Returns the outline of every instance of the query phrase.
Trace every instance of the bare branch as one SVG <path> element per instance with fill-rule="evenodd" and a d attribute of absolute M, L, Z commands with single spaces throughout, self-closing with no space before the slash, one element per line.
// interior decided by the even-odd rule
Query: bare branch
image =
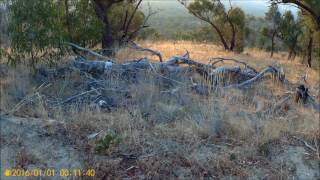
<path fill-rule="evenodd" d="M 95 52 L 92 50 L 79 46 L 73 43 L 68 42 L 64 42 L 64 44 L 68 45 L 81 51 L 87 52 L 88 53 L 92 55 L 97 57 L 98 58 L 105 60 L 112 61 L 109 57 L 104 56 L 96 52 Z"/>
<path fill-rule="evenodd" d="M 244 88 L 249 86 L 262 79 L 266 73 L 272 73 L 273 75 L 275 74 L 279 76 L 279 80 L 283 81 L 284 76 L 280 71 L 275 68 L 271 66 L 269 66 L 269 67 L 265 69 L 259 73 L 254 77 L 250 79 L 239 84 L 235 84 L 224 87 L 227 88 Z"/>
<path fill-rule="evenodd" d="M 212 66 L 214 66 L 219 63 L 221 62 L 228 61 L 232 61 L 237 63 L 242 64 L 246 67 L 244 68 L 248 68 L 252 70 L 253 72 L 258 73 L 257 70 L 250 66 L 246 63 L 235 59 L 229 58 L 224 58 L 219 57 L 215 58 L 210 58 L 209 63 L 211 63 Z M 215 61 L 212 63 L 210 62 Z"/>
<path fill-rule="evenodd" d="M 140 51 L 145 51 L 151 53 L 151 54 L 159 57 L 159 61 L 162 62 L 163 62 L 163 59 L 161 53 L 157 51 L 147 48 L 144 48 L 132 41 L 131 41 L 128 43 L 132 45 L 130 46 Z"/>

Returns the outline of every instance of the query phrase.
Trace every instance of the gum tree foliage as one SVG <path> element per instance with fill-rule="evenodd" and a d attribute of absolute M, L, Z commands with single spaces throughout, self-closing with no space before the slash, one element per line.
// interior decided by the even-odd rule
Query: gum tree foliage
<path fill-rule="evenodd" d="M 31 63 L 34 64 L 36 59 L 36 57 L 49 51 L 60 46 L 61 41 L 64 37 L 62 25 L 59 20 L 61 19 L 60 14 L 60 10 L 56 4 L 51 0 L 12 0 L 9 9 L 9 25 L 8 29 L 11 42 L 11 47 L 14 53 L 23 54 L 31 56 Z"/>
<path fill-rule="evenodd" d="M 102 35 L 103 31 L 103 25 L 101 21 L 96 17 L 94 10 L 94 6 L 90 0 L 65 0 L 65 4 L 60 4 L 64 10 L 64 19 L 61 20 L 64 25 L 64 31 L 67 32 L 67 36 L 66 40 L 73 42 L 85 47 L 93 47 L 101 42 Z"/>
<path fill-rule="evenodd" d="M 137 38 L 139 40 L 153 40 L 155 41 L 163 39 L 163 37 L 159 34 L 157 30 L 153 28 L 146 28 L 148 29 L 143 29 L 139 34 Z"/>
<path fill-rule="evenodd" d="M 266 20 L 262 17 L 257 17 L 252 15 L 248 15 L 246 16 L 245 27 L 245 47 L 255 48 L 256 47 L 262 49 L 266 49 L 265 45 L 267 40 L 266 37 L 261 34 L 261 30 L 264 26 L 265 27 Z"/>
<path fill-rule="evenodd" d="M 199 19 L 209 24 L 217 35 L 219 37 L 220 41 L 225 50 L 235 51 L 233 50 L 241 51 L 243 47 L 243 32 L 245 19 L 245 15 L 243 11 L 239 8 L 230 8 L 229 10 L 225 9 L 224 5 L 222 4 L 220 0 L 195 0 L 189 3 L 185 0 L 180 0 L 178 1 L 188 9 L 190 13 Z"/>
<path fill-rule="evenodd" d="M 280 29 L 279 36 L 282 41 L 286 46 L 289 53 L 288 58 L 289 59 L 293 58 L 297 55 L 298 47 L 298 40 L 301 35 L 302 35 L 301 18 L 295 19 L 291 11 L 286 11 L 282 17 L 279 29 Z"/>
<path fill-rule="evenodd" d="M 264 27 L 263 28 L 261 32 L 263 36 L 267 37 L 270 40 L 271 44 L 271 49 L 270 47 L 271 55 L 269 56 L 273 57 L 275 47 L 275 43 L 277 35 L 279 32 L 280 25 L 281 21 L 281 14 L 278 8 L 277 4 L 272 4 L 269 9 L 265 16 L 265 19 L 267 23 L 268 24 Z"/>
<path fill-rule="evenodd" d="M 111 7 L 105 11 L 104 15 L 107 19 L 108 25 L 105 24 L 97 14 L 96 9 L 96 2 L 92 0 L 66 0 L 69 8 L 65 8 L 65 20 L 66 30 L 69 29 L 70 40 L 79 44 L 83 46 L 93 47 L 100 43 L 104 49 L 111 49 L 119 46 L 123 44 L 124 39 L 132 40 L 137 36 L 138 32 L 136 32 L 142 25 L 145 19 L 144 14 L 138 9 L 138 4 L 133 1 L 109 1 L 114 4 L 110 5 L 104 4 L 108 1 L 101 1 L 103 5 Z M 110 39 L 110 42 L 105 42 Z M 70 26 L 72 28 L 67 28 Z"/>
<path fill-rule="evenodd" d="M 144 17 L 143 13 L 138 9 L 142 2 L 142 0 L 91 0 L 93 3 L 96 16 L 103 24 L 103 30 L 101 43 L 104 54 L 108 55 L 112 55 L 116 44 L 120 45 L 125 42 L 135 37 L 137 32 L 142 29 L 144 25 L 143 21 Z M 138 24 L 139 28 L 133 26 L 134 23 Z M 121 37 L 119 38 L 114 36 L 115 33 Z M 131 28 L 136 29 L 131 32 Z M 121 22 L 118 24 L 114 23 Z"/>
<path fill-rule="evenodd" d="M 302 20 L 303 34 L 300 42 L 302 46 L 304 55 L 307 59 L 307 63 L 310 68 L 311 66 L 313 57 L 316 57 L 317 60 L 320 61 L 320 1 L 318 0 L 271 0 L 271 2 L 284 4 L 293 5 L 297 6 L 301 11 Z"/>
<path fill-rule="evenodd" d="M 212 42 L 219 42 L 219 39 L 214 35 L 216 34 L 212 32 L 212 28 L 209 26 L 202 26 L 198 28 L 191 31 L 185 32 L 176 32 L 175 35 L 175 40 L 185 40 L 199 42 L 205 42 L 203 43 Z"/>
<path fill-rule="evenodd" d="M 7 46 L 8 45 L 7 34 L 8 33 L 7 28 L 8 21 L 7 10 L 7 6 L 4 0 L 0 0 L 0 48 L 3 47 Z"/>
<path fill-rule="evenodd" d="M 311 67 L 313 59 L 316 59 L 318 62 L 319 64 L 320 60 L 320 31 L 318 30 L 317 29 L 316 25 L 310 16 L 302 15 L 302 23 L 303 29 L 302 27 L 303 33 L 300 42 L 302 49 L 302 54 L 305 58 L 309 67 Z"/>
<path fill-rule="evenodd" d="M 236 34 L 234 35 L 236 36 L 235 41 L 236 46 L 235 47 L 235 51 L 240 52 L 242 52 L 244 48 L 244 42 L 246 26 L 245 25 L 245 18 L 246 18 L 245 14 L 242 9 L 238 8 L 234 8 L 230 10 L 229 13 L 230 20 L 231 20 L 235 27 Z"/>
<path fill-rule="evenodd" d="M 278 3 L 289 4 L 294 5 L 301 9 L 305 14 L 305 15 L 309 16 L 309 17 L 314 24 L 316 29 L 319 30 L 320 30 L 320 1 L 318 0 L 271 0 L 272 3 Z"/>
<path fill-rule="evenodd" d="M 139 31 L 145 27 L 142 27 L 145 20 L 145 16 L 144 13 L 138 10 L 134 9 L 137 8 L 137 4 L 134 5 L 127 2 L 123 2 L 113 7 L 110 14 L 110 18 L 111 20 L 113 37 L 115 37 L 116 43 L 116 45 L 120 46 L 127 43 L 128 40 L 131 40 L 137 37 Z M 133 16 L 134 17 L 129 17 L 129 16 Z M 131 20 L 129 19 L 132 18 Z"/>
<path fill-rule="evenodd" d="M 7 34 L 8 33 L 7 28 L 8 19 L 7 18 L 7 7 L 5 1 L 6 0 L 0 0 L 0 58 L 4 57 L 5 51 L 6 46 L 8 46 Z"/>
<path fill-rule="evenodd" d="M 107 10 L 101 12 L 103 17 L 108 17 L 108 26 L 104 21 L 97 13 L 96 0 L 10 0 L 9 13 L 9 35 L 11 43 L 11 47 L 14 53 L 20 56 L 31 57 L 31 63 L 34 64 L 36 60 L 47 55 L 53 56 L 61 53 L 65 46 L 63 42 L 68 41 L 87 47 L 93 47 L 101 43 L 103 48 L 113 48 L 125 39 L 130 40 L 136 37 L 142 25 L 145 24 L 145 15 L 138 9 L 140 4 L 135 1 L 117 1 L 101 0 L 102 6 L 108 6 Z M 106 38 L 112 38 L 112 42 L 108 42 L 109 44 L 105 44 Z"/>
<path fill-rule="evenodd" d="M 302 42 L 302 46 L 305 47 L 304 50 L 303 54 L 304 54 L 307 61 L 307 65 L 312 68 L 312 63 L 313 59 L 317 60 L 318 63 L 320 63 L 320 26 L 319 22 L 320 14 L 320 1 L 314 0 L 305 0 L 304 3 L 307 7 L 310 7 L 310 10 L 306 10 L 309 8 L 303 9 L 305 8 L 301 8 L 302 20 L 304 28 L 303 34 L 304 38 Z M 317 20 L 315 16 L 319 17 L 318 18 Z"/>

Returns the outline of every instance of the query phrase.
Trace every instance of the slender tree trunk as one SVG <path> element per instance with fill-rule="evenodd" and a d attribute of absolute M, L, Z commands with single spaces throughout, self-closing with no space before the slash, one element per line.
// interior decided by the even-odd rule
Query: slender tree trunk
<path fill-rule="evenodd" d="M 70 36 L 71 36 L 71 24 L 70 17 L 69 4 L 69 0 L 64 0 L 65 12 L 65 22 L 67 27 L 67 31 Z"/>
<path fill-rule="evenodd" d="M 130 25 L 131 27 L 132 21 L 133 21 L 138 9 L 141 4 L 143 0 L 139 0 L 134 9 L 127 23 L 126 25 L 125 23 L 125 26 L 122 38 L 121 37 L 121 41 L 127 41 L 131 39 L 127 39 L 128 37 L 129 31 Z"/>
<path fill-rule="evenodd" d="M 236 30 L 234 24 L 230 21 L 229 21 L 232 31 L 232 38 L 230 44 L 230 50 L 233 51 L 236 43 Z"/>
<path fill-rule="evenodd" d="M 210 23 L 213 28 L 214 28 L 218 35 L 222 44 L 223 44 L 224 48 L 224 49 L 229 51 L 230 49 L 221 31 L 220 30 L 215 24 L 211 23 Z"/>
<path fill-rule="evenodd" d="M 294 41 L 293 39 L 293 44 L 290 46 L 289 47 L 290 49 L 288 59 L 289 61 L 290 59 L 294 60 L 296 56 L 296 52 L 295 49 L 297 45 L 299 35 L 298 33 L 295 37 Z M 293 58 L 292 56 L 293 54 Z"/>
<path fill-rule="evenodd" d="M 274 31 L 272 35 L 271 44 L 272 42 L 271 47 L 271 53 L 270 57 L 272 58 L 274 54 L 274 48 L 275 44 L 274 46 L 275 42 L 274 43 L 275 39 L 276 31 Z"/>
<path fill-rule="evenodd" d="M 295 59 L 297 55 L 297 53 L 294 49 L 293 51 L 293 56 L 292 60 L 296 60 Z"/>
<path fill-rule="evenodd" d="M 288 56 L 288 58 L 286 59 L 290 60 L 292 58 L 293 52 L 294 51 L 293 48 L 290 48 Z"/>
<path fill-rule="evenodd" d="M 312 58 L 313 44 L 313 33 L 314 32 L 310 31 L 310 35 L 309 40 L 307 52 L 307 59 L 308 67 L 311 67 L 312 66 L 311 62 L 312 64 Z"/>

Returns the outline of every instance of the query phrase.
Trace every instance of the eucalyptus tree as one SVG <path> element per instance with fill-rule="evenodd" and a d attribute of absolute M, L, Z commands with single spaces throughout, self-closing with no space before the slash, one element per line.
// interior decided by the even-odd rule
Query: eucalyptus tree
<path fill-rule="evenodd" d="M 273 57 L 274 53 L 275 45 L 275 41 L 277 36 L 279 32 L 281 20 L 281 14 L 277 5 L 278 4 L 272 4 L 269 9 L 267 13 L 265 15 L 265 19 L 267 23 L 267 24 L 262 30 L 262 34 L 270 39 L 271 43 L 271 55 L 269 56 Z"/>
<path fill-rule="evenodd" d="M 282 16 L 280 25 L 279 36 L 283 43 L 287 46 L 289 53 L 288 55 L 288 59 L 294 58 L 297 54 L 298 41 L 303 32 L 302 31 L 302 24 L 301 19 L 299 16 L 296 20 L 295 18 L 291 11 L 286 11 L 283 16 Z"/>
<path fill-rule="evenodd" d="M 9 24 L 8 26 L 10 39 L 11 43 L 11 47 L 14 53 L 30 55 L 31 57 L 31 64 L 34 65 L 36 58 L 40 55 L 46 53 L 50 50 L 59 47 L 62 40 L 64 36 L 62 25 L 60 21 L 61 17 L 60 9 L 54 1 L 50 0 L 11 0 L 9 8 Z"/>
<path fill-rule="evenodd" d="M 116 48 L 133 39 L 137 36 L 141 29 L 148 27 L 146 24 L 150 15 L 145 16 L 139 8 L 142 2 L 142 0 L 75 0 L 8 0 L 9 8 L 9 35 L 12 49 L 14 54 L 31 56 L 33 65 L 37 58 L 54 52 L 61 53 L 65 46 L 63 42 L 72 42 L 85 47 L 95 47 L 101 44 L 104 54 L 112 56 Z"/>
<path fill-rule="evenodd" d="M 273 3 L 279 3 L 283 4 L 294 5 L 298 7 L 301 11 L 303 24 L 303 40 L 305 48 L 307 59 L 307 63 L 310 68 L 312 64 L 313 53 L 317 48 L 318 54 L 314 56 L 318 56 L 318 60 L 320 61 L 320 1 L 318 0 L 269 0 Z M 304 41 L 306 39 L 308 41 Z"/>
<path fill-rule="evenodd" d="M 272 3 L 276 3 L 291 4 L 295 5 L 303 11 L 311 18 L 313 22 L 316 26 L 317 29 L 320 30 L 320 1 L 318 0 L 271 0 Z"/>
<path fill-rule="evenodd" d="M 220 0 L 196 0 L 189 2 L 186 0 L 178 0 L 181 4 L 185 6 L 192 15 L 205 22 L 208 23 L 217 34 L 224 49 L 232 51 L 236 49 L 235 46 L 242 46 L 243 42 L 241 41 L 244 25 L 245 19 L 245 15 L 243 11 L 239 8 L 235 8 L 231 7 L 228 11 Z M 238 42 L 236 41 L 238 37 Z M 237 49 L 242 49 L 241 47 Z"/>

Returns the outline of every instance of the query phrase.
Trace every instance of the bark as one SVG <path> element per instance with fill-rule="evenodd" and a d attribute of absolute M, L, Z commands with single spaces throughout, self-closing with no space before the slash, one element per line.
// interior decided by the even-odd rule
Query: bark
<path fill-rule="evenodd" d="M 300 34 L 296 34 L 294 38 L 293 42 L 289 47 L 289 51 L 288 60 L 292 59 L 293 60 L 294 60 L 296 56 L 296 52 L 295 50 L 298 42 L 298 38 Z"/>
<path fill-rule="evenodd" d="M 297 53 L 294 49 L 293 54 L 292 60 L 293 59 L 294 61 L 297 55 Z"/>
<path fill-rule="evenodd" d="M 290 48 L 288 56 L 287 60 L 288 58 L 288 60 L 292 59 L 292 56 L 294 52 L 293 48 Z"/>
<path fill-rule="evenodd" d="M 232 38 L 230 48 L 231 51 L 233 51 L 236 44 L 236 31 L 234 25 L 230 26 L 232 27 Z"/>
<path fill-rule="evenodd" d="M 219 92 L 226 91 L 230 89 L 244 89 L 251 88 L 255 85 L 256 86 L 264 80 L 270 73 L 272 78 L 282 83 L 294 95 L 292 89 L 298 87 L 292 83 L 285 79 L 285 75 L 282 69 L 270 66 L 259 72 L 245 63 L 234 59 L 212 58 L 214 63 L 204 64 L 190 58 L 188 51 L 184 56 L 175 56 L 163 62 L 154 62 L 144 58 L 127 62 L 128 63 L 121 64 L 106 60 L 87 60 L 81 57 L 77 57 L 73 62 L 73 67 L 68 67 L 69 70 L 78 69 L 89 78 L 91 82 L 98 85 L 94 87 L 95 88 L 70 97 L 61 103 L 67 103 L 96 91 L 99 88 L 106 91 L 103 81 L 108 81 L 111 75 L 125 81 L 125 83 L 136 83 L 141 78 L 145 78 L 145 76 L 155 76 L 154 81 L 161 86 L 166 87 L 166 91 L 160 91 L 160 93 L 169 93 L 173 94 L 177 92 L 182 88 L 186 88 L 197 94 L 207 96 L 214 92 Z M 296 100 L 303 103 L 305 107 L 310 107 L 320 112 L 320 105 L 313 99 L 311 95 L 309 96 L 307 88 L 302 86 L 296 89 Z M 71 43 L 65 43 L 81 51 L 85 51 L 95 56 L 100 59 L 105 57 L 93 51 Z M 218 63 L 226 61 L 232 62 L 243 65 L 243 67 L 230 65 L 230 63 L 226 66 L 218 66 Z M 197 82 L 193 81 L 193 77 L 201 78 Z M 56 75 L 57 71 L 44 73 Z M 115 88 L 115 91 L 120 92 L 120 88 Z M 64 74 L 59 71 L 59 75 Z M 275 108 L 280 107 L 276 104 Z"/>
<path fill-rule="evenodd" d="M 274 48 L 275 44 L 274 40 L 275 42 L 276 31 L 274 31 L 272 35 L 271 42 L 272 43 L 271 46 L 271 53 L 270 57 L 272 58 L 274 54 Z"/>
<path fill-rule="evenodd" d="M 222 33 L 218 27 L 213 23 L 210 22 L 210 25 L 214 28 L 218 35 L 222 44 L 223 44 L 225 50 L 231 50 L 226 41 Z"/>
<path fill-rule="evenodd" d="M 313 9 L 307 5 L 302 1 L 298 0 L 282 0 L 283 3 L 291 3 L 295 4 L 303 10 L 307 11 L 311 16 L 313 18 L 317 25 L 317 29 L 320 29 L 320 15 Z"/>
<path fill-rule="evenodd" d="M 270 73 L 274 75 L 277 75 L 279 80 L 283 81 L 284 79 L 284 74 L 279 70 L 271 66 L 267 67 L 269 68 L 266 68 L 262 71 L 252 78 L 239 84 L 230 85 L 225 88 L 244 88 L 250 86 L 256 82 L 257 82 L 262 79 L 265 75 L 266 73 Z"/>
<path fill-rule="evenodd" d="M 67 28 L 67 30 L 69 34 L 70 36 L 71 34 L 70 35 L 71 31 L 71 24 L 70 17 L 69 4 L 69 0 L 64 0 L 65 12 L 65 17 L 66 15 L 65 20 L 65 21 Z"/>
<path fill-rule="evenodd" d="M 103 22 L 104 26 L 104 28 L 101 42 L 102 44 L 103 54 L 107 56 L 113 56 L 114 52 L 113 48 L 115 41 L 112 35 L 111 25 L 110 24 L 108 16 L 108 12 L 112 5 L 122 1 L 110 1 L 106 4 L 100 0 L 93 0 L 95 7 L 95 12 L 97 17 Z"/>
<path fill-rule="evenodd" d="M 225 50 L 230 50 L 230 47 L 229 47 L 227 42 L 221 30 L 211 19 L 211 17 L 207 17 L 193 11 L 189 8 L 188 7 L 183 1 L 179 0 L 178 1 L 189 10 L 189 12 L 197 18 L 211 25 L 212 27 L 217 33 L 223 46 Z"/>
<path fill-rule="evenodd" d="M 122 37 L 122 40 L 126 38 L 129 32 L 129 29 L 136 14 L 138 9 L 142 2 L 142 0 L 139 0 L 137 4 L 134 9 L 134 10 L 131 15 L 127 23 L 125 24 L 124 33 Z"/>
<path fill-rule="evenodd" d="M 233 51 L 236 44 L 236 30 L 234 25 L 229 18 L 228 16 L 228 21 L 230 25 L 232 32 L 232 38 L 230 44 L 230 48 L 228 48 L 232 51 Z"/>
<path fill-rule="evenodd" d="M 311 67 L 312 65 L 312 58 L 313 44 L 313 32 L 310 31 L 310 35 L 309 40 L 307 51 L 307 59 L 308 67 Z"/>

